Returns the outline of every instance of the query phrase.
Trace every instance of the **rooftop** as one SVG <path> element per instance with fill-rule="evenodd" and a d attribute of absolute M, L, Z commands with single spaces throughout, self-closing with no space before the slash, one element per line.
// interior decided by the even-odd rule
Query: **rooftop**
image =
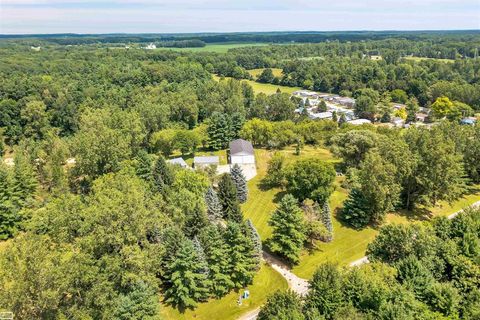
<path fill-rule="evenodd" d="M 219 156 L 198 156 L 194 157 L 194 164 L 218 164 L 219 162 Z"/>
<path fill-rule="evenodd" d="M 230 150 L 230 155 L 242 154 L 243 155 L 254 155 L 254 150 L 252 145 L 251 142 L 242 139 L 238 139 L 230 142 L 229 146 Z"/>
<path fill-rule="evenodd" d="M 175 165 L 180 165 L 182 167 L 188 167 L 188 165 L 183 158 L 179 157 L 180 158 L 176 158 L 172 159 L 166 161 L 169 163 Z"/>

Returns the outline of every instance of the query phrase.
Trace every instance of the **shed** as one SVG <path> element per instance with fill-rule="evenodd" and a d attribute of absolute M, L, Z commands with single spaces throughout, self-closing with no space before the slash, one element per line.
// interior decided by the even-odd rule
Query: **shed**
<path fill-rule="evenodd" d="M 188 165 L 183 158 L 180 157 L 172 159 L 166 161 L 173 165 L 178 165 L 183 168 L 187 168 L 189 167 Z"/>
<path fill-rule="evenodd" d="M 229 145 L 230 151 L 230 164 L 254 164 L 255 162 L 254 150 L 251 142 L 241 139 L 236 139 L 238 140 L 231 141 Z"/>
<path fill-rule="evenodd" d="M 197 156 L 195 157 L 194 158 L 194 166 L 195 168 L 199 168 L 216 165 L 217 167 L 219 164 L 219 156 Z"/>

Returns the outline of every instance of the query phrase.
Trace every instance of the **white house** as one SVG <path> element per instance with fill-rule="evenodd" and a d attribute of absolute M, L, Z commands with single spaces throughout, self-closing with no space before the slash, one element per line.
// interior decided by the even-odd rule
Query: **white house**
<path fill-rule="evenodd" d="M 236 139 L 238 140 L 231 141 L 229 145 L 230 151 L 230 164 L 255 164 L 255 159 L 253 146 L 252 146 L 251 142 L 241 139 Z"/>

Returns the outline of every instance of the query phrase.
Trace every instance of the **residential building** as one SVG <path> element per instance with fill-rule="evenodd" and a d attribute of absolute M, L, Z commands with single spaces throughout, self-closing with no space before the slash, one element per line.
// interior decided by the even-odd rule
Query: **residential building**
<path fill-rule="evenodd" d="M 230 153 L 230 164 L 255 164 L 255 159 L 254 150 L 251 142 L 241 139 L 236 139 L 238 140 L 231 141 L 229 145 Z"/>

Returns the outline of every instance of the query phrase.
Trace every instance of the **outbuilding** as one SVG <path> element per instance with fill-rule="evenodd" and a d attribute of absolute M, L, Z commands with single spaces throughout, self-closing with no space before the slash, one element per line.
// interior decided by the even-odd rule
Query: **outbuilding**
<path fill-rule="evenodd" d="M 194 158 L 194 167 L 197 168 L 202 168 L 210 166 L 218 166 L 219 164 L 219 156 L 197 156 L 195 157 Z"/>
<path fill-rule="evenodd" d="M 230 164 L 255 164 L 255 159 L 253 146 L 252 146 L 251 142 L 241 139 L 236 139 L 238 140 L 231 141 L 229 145 L 230 151 Z"/>
<path fill-rule="evenodd" d="M 183 158 L 179 157 L 180 158 L 174 158 L 166 161 L 169 163 L 173 165 L 177 165 L 183 168 L 189 168 L 188 164 L 187 164 Z"/>

